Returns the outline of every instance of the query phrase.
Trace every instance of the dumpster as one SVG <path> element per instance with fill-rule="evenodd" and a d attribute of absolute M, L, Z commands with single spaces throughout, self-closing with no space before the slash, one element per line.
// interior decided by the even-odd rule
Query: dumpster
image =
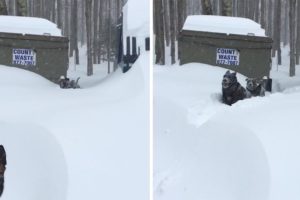
<path fill-rule="evenodd" d="M 34 72 L 44 77 L 53 82 L 58 83 L 59 79 L 61 75 L 66 76 L 67 74 L 69 60 L 68 59 L 68 38 L 62 36 L 60 31 L 55 24 L 45 19 L 29 17 L 0 16 L 0 64 L 13 67 L 16 67 Z"/>
<path fill-rule="evenodd" d="M 249 19 L 234 17 L 214 16 L 196 15 L 194 16 L 188 16 L 182 29 L 179 35 L 178 49 L 179 53 L 180 65 L 195 62 L 209 64 L 214 66 L 218 66 L 235 71 L 251 78 L 256 78 L 269 77 L 271 66 L 271 51 L 273 42 L 271 38 L 265 36 L 265 31 L 255 22 Z"/>

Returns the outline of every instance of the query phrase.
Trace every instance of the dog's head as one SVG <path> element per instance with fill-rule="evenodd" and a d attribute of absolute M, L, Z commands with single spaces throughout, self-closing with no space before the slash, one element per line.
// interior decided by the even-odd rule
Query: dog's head
<path fill-rule="evenodd" d="M 248 86 L 246 86 L 248 90 L 253 91 L 257 89 L 257 87 L 258 87 L 262 84 L 262 80 L 260 79 L 252 78 L 248 78 L 246 79 L 247 85 Z"/>
<path fill-rule="evenodd" d="M 230 73 L 230 71 L 228 70 L 223 77 L 222 84 L 222 88 L 226 89 L 227 88 L 228 88 L 235 83 L 237 83 L 237 81 L 236 72 Z"/>

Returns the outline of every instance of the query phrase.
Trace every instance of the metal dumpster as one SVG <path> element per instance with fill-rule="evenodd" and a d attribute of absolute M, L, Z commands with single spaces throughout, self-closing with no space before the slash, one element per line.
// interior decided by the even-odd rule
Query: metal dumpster
<path fill-rule="evenodd" d="M 48 79 L 53 82 L 57 83 L 61 75 L 66 76 L 69 62 L 68 53 L 68 38 L 64 37 L 41 35 L 36 35 L 9 33 L 0 33 L 0 64 L 9 66 L 16 67 L 34 72 Z"/>
<path fill-rule="evenodd" d="M 199 31 L 189 30 L 182 30 L 179 36 L 178 49 L 179 53 L 180 65 L 194 62 L 203 63 L 226 68 L 240 73 L 248 77 L 255 78 L 261 78 L 265 76 L 269 77 L 271 66 L 271 57 L 272 39 L 268 37 L 255 36 L 249 35 L 242 35 L 219 33 Z"/>

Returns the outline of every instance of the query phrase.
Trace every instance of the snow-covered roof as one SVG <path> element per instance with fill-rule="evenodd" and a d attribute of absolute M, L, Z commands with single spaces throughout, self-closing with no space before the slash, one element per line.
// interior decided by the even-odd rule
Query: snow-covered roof
<path fill-rule="evenodd" d="M 123 10 L 123 22 L 124 32 L 128 34 L 128 35 L 139 36 L 149 36 L 150 33 L 149 28 L 150 21 L 149 15 L 150 17 L 149 8 L 149 0 L 128 0 L 128 2 L 124 5 Z"/>
<path fill-rule="evenodd" d="M 183 29 L 184 30 L 202 31 L 207 32 L 223 33 L 227 34 L 250 35 L 261 36 L 265 37 L 265 30 L 261 28 L 261 25 L 251 20 L 246 18 L 234 17 L 223 16 L 201 15 L 191 15 L 193 16 L 188 16 L 184 24 Z"/>
<path fill-rule="evenodd" d="M 0 32 L 26 34 L 41 35 L 62 36 L 61 31 L 57 26 L 57 25 L 47 20 L 42 18 L 30 17 L 10 16 L 0 16 Z"/>

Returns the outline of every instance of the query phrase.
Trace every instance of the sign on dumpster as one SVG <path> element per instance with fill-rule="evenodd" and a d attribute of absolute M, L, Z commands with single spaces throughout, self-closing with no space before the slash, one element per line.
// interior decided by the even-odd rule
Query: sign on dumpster
<path fill-rule="evenodd" d="M 235 66 L 239 65 L 239 51 L 236 49 L 221 48 L 217 48 L 216 53 L 216 64 L 229 65 L 235 65 Z"/>
<path fill-rule="evenodd" d="M 36 64 L 36 52 L 32 49 L 13 49 L 12 52 L 13 59 L 12 60 L 12 64 L 19 65 L 29 66 L 27 65 L 35 66 Z"/>

